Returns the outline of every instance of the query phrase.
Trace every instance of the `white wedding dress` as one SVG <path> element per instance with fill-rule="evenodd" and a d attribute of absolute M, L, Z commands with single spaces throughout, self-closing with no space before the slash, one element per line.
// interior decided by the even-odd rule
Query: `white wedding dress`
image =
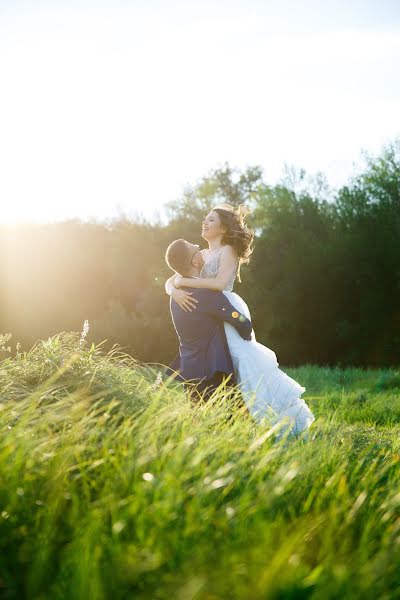
<path fill-rule="evenodd" d="M 243 399 L 252 417 L 259 423 L 266 416 L 273 424 L 282 420 L 281 436 L 286 428 L 290 428 L 290 433 L 299 433 L 308 428 L 315 418 L 304 400 L 299 398 L 306 388 L 302 386 L 280 369 L 276 355 L 272 350 L 257 342 L 253 330 L 251 342 L 244 340 L 233 326 L 225 322 L 224 326 L 228 345 L 232 360 L 237 383 L 240 388 Z M 236 269 L 223 293 L 235 308 L 251 320 L 250 313 L 246 303 L 239 295 L 232 291 L 236 275 Z M 222 249 L 213 253 L 201 270 L 200 276 L 204 278 L 217 276 L 221 258 Z"/>

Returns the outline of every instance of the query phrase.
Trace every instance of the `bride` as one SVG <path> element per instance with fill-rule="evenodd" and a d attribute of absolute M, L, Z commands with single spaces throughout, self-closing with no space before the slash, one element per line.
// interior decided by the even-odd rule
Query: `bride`
<path fill-rule="evenodd" d="M 284 419 L 293 433 L 298 433 L 308 428 L 315 418 L 304 400 L 299 397 L 306 389 L 281 370 L 275 354 L 272 350 L 257 342 L 253 331 L 251 341 L 243 340 L 234 327 L 225 321 L 224 326 L 229 349 L 232 359 L 236 380 L 240 388 L 244 402 L 253 418 L 259 422 L 267 415 L 274 423 Z M 205 288 L 222 291 L 235 308 L 251 320 L 250 312 L 244 300 L 232 290 L 236 278 L 240 281 L 240 265 L 248 262 L 252 252 L 253 234 L 248 228 L 245 222 L 246 209 L 243 205 L 236 209 L 228 205 L 221 205 L 212 209 L 205 218 L 202 225 L 202 236 L 208 243 L 208 249 L 201 250 L 205 263 L 198 279 L 186 278 L 176 274 L 169 278 L 165 285 L 165 289 L 184 310 L 195 310 L 197 300 L 191 297 L 191 293 L 180 288 L 186 287 Z"/>

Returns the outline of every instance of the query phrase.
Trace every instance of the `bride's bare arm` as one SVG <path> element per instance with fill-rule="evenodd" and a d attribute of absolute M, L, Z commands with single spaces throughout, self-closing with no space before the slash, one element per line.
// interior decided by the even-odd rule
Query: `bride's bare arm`
<path fill-rule="evenodd" d="M 197 299 L 191 297 L 192 292 L 188 292 L 184 290 L 177 289 L 174 284 L 174 281 L 178 274 L 174 274 L 166 281 L 165 286 L 165 290 L 167 294 L 173 297 L 173 298 L 179 305 L 183 310 L 191 312 L 193 308 L 196 308 Z"/>
<path fill-rule="evenodd" d="M 178 288 L 189 286 L 196 288 L 205 288 L 215 290 L 224 290 L 231 278 L 232 274 L 235 270 L 237 265 L 237 256 L 234 249 L 227 244 L 222 251 L 220 265 L 218 272 L 215 278 L 196 278 L 198 279 L 185 278 L 178 275 L 175 279 L 174 285 Z"/>
<path fill-rule="evenodd" d="M 170 277 L 169 277 L 165 283 L 165 290 L 168 295 L 171 295 L 174 288 L 175 288 L 174 283 L 174 279 L 176 276 L 176 274 L 175 274 Z"/>

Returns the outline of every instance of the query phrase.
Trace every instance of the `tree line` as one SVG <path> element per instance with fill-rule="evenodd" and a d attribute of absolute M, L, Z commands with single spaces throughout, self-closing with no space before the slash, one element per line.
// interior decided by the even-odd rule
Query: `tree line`
<path fill-rule="evenodd" d="M 12 353 L 17 342 L 26 351 L 39 340 L 63 331 L 79 331 L 85 319 L 89 320 L 88 342 L 104 342 L 105 349 L 117 344 L 139 361 L 168 364 L 176 353 L 177 341 L 170 319 L 168 298 L 164 290 L 165 279 L 171 274 L 164 261 L 165 250 L 171 241 L 182 237 L 205 246 L 200 234 L 202 217 L 215 205 L 222 202 L 236 206 L 244 202 L 252 211 L 248 222 L 256 231 L 255 247 L 250 264 L 242 267 L 242 283 L 237 283 L 235 289 L 247 302 L 251 310 L 257 340 L 274 350 L 281 364 L 293 366 L 308 363 L 324 365 L 395 366 L 400 359 L 400 138 L 386 145 L 378 157 L 365 155 L 365 168 L 334 193 L 321 173 L 310 179 L 303 170 L 288 169 L 279 184 L 267 185 L 260 167 L 254 166 L 240 171 L 227 164 L 210 172 L 193 185 L 186 188 L 178 199 L 167 206 L 168 224 L 132 221 L 123 216 L 112 223 L 70 221 L 39 225 L 0 226 L 0 271 L 2 286 L 0 301 L 0 332 L 12 332 Z"/>

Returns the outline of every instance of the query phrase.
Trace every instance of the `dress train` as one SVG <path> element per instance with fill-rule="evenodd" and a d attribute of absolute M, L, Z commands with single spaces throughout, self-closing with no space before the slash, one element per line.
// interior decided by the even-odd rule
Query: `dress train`
<path fill-rule="evenodd" d="M 281 370 L 275 353 L 267 347 L 257 342 L 253 331 L 251 341 L 243 340 L 234 327 L 225 321 L 224 326 L 228 345 L 231 355 L 237 382 L 241 390 L 243 399 L 252 417 L 259 423 L 266 416 L 273 424 L 285 418 L 291 433 L 298 433 L 308 428 L 315 419 L 306 402 L 300 397 L 306 388 L 301 385 Z M 224 294 L 234 307 L 251 320 L 250 312 L 244 300 L 235 292 L 223 290 Z"/>

